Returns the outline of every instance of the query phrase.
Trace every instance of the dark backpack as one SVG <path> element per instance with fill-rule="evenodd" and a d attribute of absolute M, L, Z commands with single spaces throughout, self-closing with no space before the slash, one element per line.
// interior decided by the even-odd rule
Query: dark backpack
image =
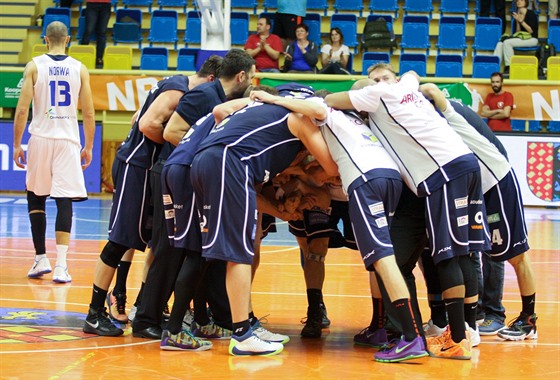
<path fill-rule="evenodd" d="M 544 75 L 546 71 L 547 67 L 547 61 L 550 56 L 556 56 L 556 52 L 555 48 L 553 44 L 551 44 L 545 43 L 540 45 L 539 50 L 538 49 L 536 55 L 539 61 L 538 65 L 539 69 L 539 75 Z"/>
<path fill-rule="evenodd" d="M 369 48 L 391 48 L 396 47 L 396 45 L 393 33 L 388 29 L 387 23 L 385 19 L 381 17 L 374 20 L 366 22 L 363 32 L 362 39 L 362 50 L 366 50 Z"/>

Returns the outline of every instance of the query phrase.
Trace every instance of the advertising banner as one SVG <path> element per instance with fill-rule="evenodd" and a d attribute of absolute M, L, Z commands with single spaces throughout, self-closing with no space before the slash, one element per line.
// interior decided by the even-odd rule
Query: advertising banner
<path fill-rule="evenodd" d="M 0 191 L 25 191 L 25 182 L 26 170 L 16 166 L 13 160 L 13 123 L 0 122 Z M 102 136 L 102 129 L 100 125 L 97 125 L 94 137 L 94 142 L 92 162 L 90 166 L 84 171 L 85 183 L 88 193 L 101 193 L 101 158 Z M 26 128 L 22 140 L 22 146 L 25 151 L 27 148 L 27 142 L 30 136 Z M 83 138 L 83 129 L 80 123 L 80 135 L 83 147 L 84 136 Z"/>

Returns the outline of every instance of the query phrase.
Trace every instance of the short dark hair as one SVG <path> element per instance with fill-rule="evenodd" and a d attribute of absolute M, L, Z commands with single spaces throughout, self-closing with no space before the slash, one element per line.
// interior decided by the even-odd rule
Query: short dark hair
<path fill-rule="evenodd" d="M 270 25 L 272 25 L 269 17 L 265 16 L 260 16 L 259 19 L 265 19 L 265 21 L 266 25 L 272 26 Z"/>
<path fill-rule="evenodd" d="M 500 72 L 495 72 L 491 74 L 490 78 L 494 77 L 495 76 L 499 76 L 502 81 L 503 81 L 503 74 Z"/>
<path fill-rule="evenodd" d="M 225 56 L 222 63 L 217 71 L 216 77 L 226 79 L 231 79 L 235 76 L 242 71 L 249 72 L 255 64 L 255 60 L 243 49 L 231 49 Z"/>
<path fill-rule="evenodd" d="M 198 77 L 204 78 L 210 75 L 212 75 L 216 76 L 216 74 L 223 61 L 223 57 L 216 55 L 211 55 L 203 64 L 200 69 L 197 73 Z"/>
<path fill-rule="evenodd" d="M 296 30 L 300 28 L 301 28 L 305 29 L 306 32 L 309 32 L 309 28 L 305 23 L 301 23 L 297 25 L 295 29 Z"/>

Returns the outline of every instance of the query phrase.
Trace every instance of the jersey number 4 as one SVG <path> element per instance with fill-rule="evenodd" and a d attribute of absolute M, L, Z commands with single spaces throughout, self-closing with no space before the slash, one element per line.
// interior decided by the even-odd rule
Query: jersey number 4
<path fill-rule="evenodd" d="M 50 106 L 71 106 L 71 101 L 70 84 L 66 81 L 49 81 L 50 93 Z"/>

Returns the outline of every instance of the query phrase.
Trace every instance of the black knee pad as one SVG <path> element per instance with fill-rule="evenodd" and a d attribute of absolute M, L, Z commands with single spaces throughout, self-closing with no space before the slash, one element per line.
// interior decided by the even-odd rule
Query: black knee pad
<path fill-rule="evenodd" d="M 109 241 L 108 241 L 100 255 L 101 260 L 108 266 L 116 269 L 118 267 L 119 263 L 126 252 L 128 248 L 119 244 Z"/>
<path fill-rule="evenodd" d="M 72 220 L 72 201 L 68 198 L 57 198 L 55 199 L 57 207 L 57 214 L 55 224 L 55 231 L 68 232 L 69 234 L 71 230 Z"/>
<path fill-rule="evenodd" d="M 30 191 L 27 191 L 27 195 L 28 211 L 30 213 L 33 211 L 42 211 L 44 214 L 45 212 L 46 196 L 38 196 L 34 193 Z"/>
<path fill-rule="evenodd" d="M 478 278 L 476 268 L 476 264 L 474 260 L 469 256 L 460 256 L 459 259 L 459 264 L 461 268 L 463 275 L 465 287 L 465 297 L 472 297 L 478 295 Z"/>
<path fill-rule="evenodd" d="M 456 286 L 464 285 L 463 273 L 459 261 L 459 257 L 453 257 L 453 258 L 441 261 L 436 266 L 438 275 L 439 275 L 442 293 L 446 290 L 452 288 Z"/>

